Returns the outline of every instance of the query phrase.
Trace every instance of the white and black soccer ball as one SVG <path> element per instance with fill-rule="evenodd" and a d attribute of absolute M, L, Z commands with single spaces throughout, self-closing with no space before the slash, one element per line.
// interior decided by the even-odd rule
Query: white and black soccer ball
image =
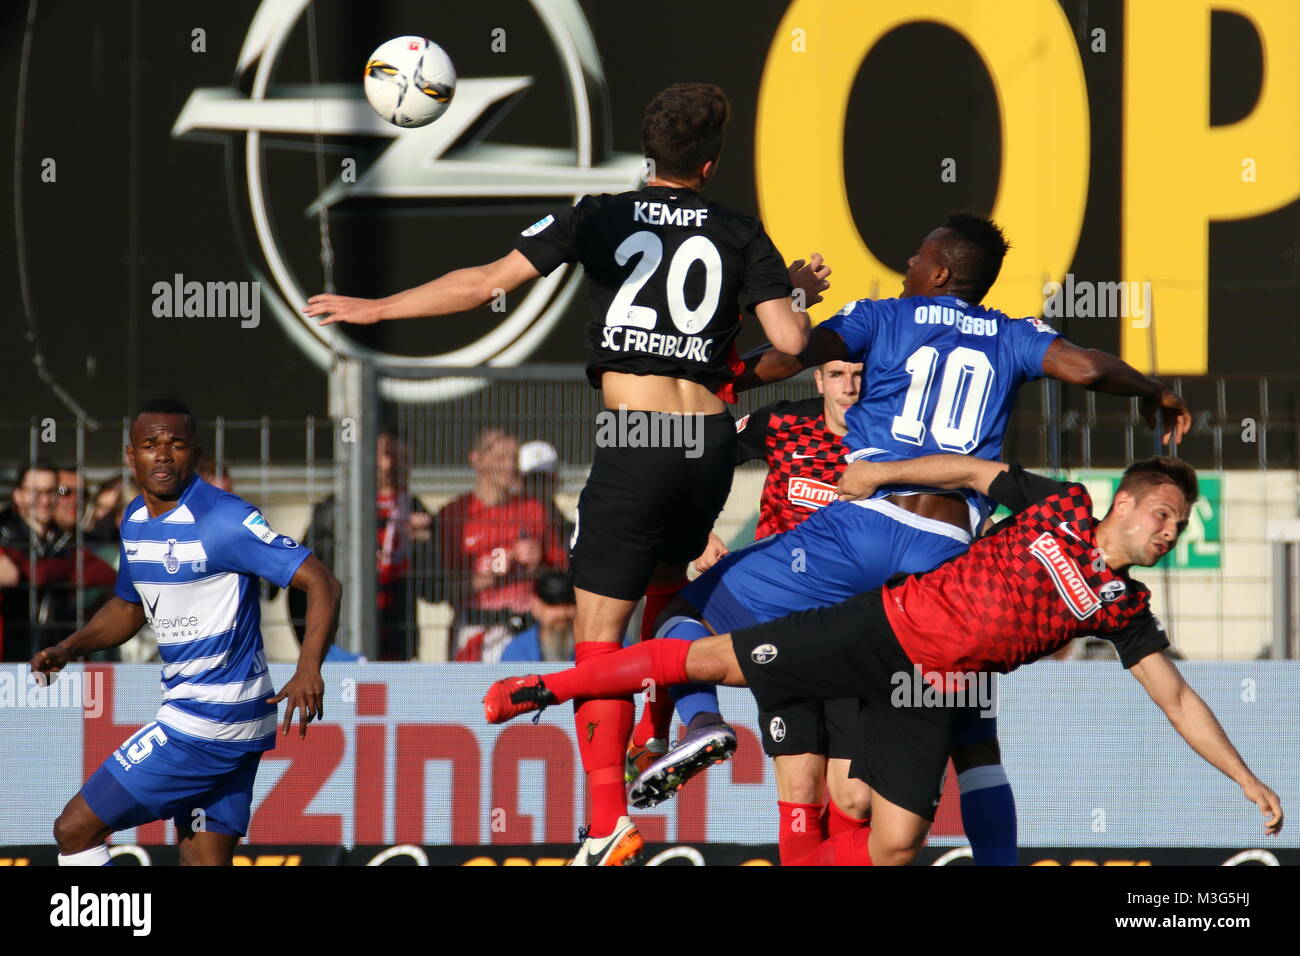
<path fill-rule="evenodd" d="M 426 38 L 415 36 L 405 36 L 392 39 L 379 46 L 370 56 L 366 65 L 364 80 L 365 95 L 372 108 L 386 121 L 403 128 L 422 127 L 436 120 L 450 105 L 456 87 L 456 73 L 451 60 L 441 48 Z"/>

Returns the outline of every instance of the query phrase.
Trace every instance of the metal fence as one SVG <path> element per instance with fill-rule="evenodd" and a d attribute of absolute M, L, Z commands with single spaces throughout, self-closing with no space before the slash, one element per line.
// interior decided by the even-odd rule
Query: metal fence
<path fill-rule="evenodd" d="M 493 659 L 528 620 L 536 575 L 564 563 L 570 521 L 593 454 L 600 397 L 577 366 L 425 371 L 363 369 L 351 399 L 332 415 L 303 421 L 218 419 L 199 423 L 213 481 L 228 481 L 234 492 L 259 507 L 275 530 L 301 538 L 333 568 L 346 587 L 339 645 L 373 658 L 400 660 Z M 1196 414 L 1196 428 L 1177 452 L 1201 469 L 1216 497 L 1199 539 L 1218 559 L 1143 576 L 1156 592 L 1157 606 L 1190 656 L 1219 659 L 1258 655 L 1297 656 L 1298 573 L 1297 480 L 1296 380 L 1213 378 L 1175 381 Z M 112 589 L 87 584 L 87 564 L 116 562 L 116 546 L 93 524 L 98 490 L 107 481 L 130 482 L 121 453 L 127 425 L 44 420 L 0 424 L 0 464 L 5 474 L 41 460 L 61 466 L 62 517 L 56 525 L 63 570 L 52 580 L 41 572 L 52 545 L 8 551 L 23 573 L 21 582 L 4 590 L 7 660 L 27 641 L 43 645 L 80 626 Z M 1007 435 L 1005 457 L 1039 469 L 1102 475 L 1156 449 L 1134 401 L 1044 383 L 1026 389 Z M 263 626 L 271 659 L 293 659 L 304 604 L 269 587 L 264 591 Z M 740 468 L 717 532 L 728 542 L 743 543 L 751 529 L 763 467 L 757 462 Z M 742 396 L 736 416 L 773 401 L 814 395 L 810 374 Z M 124 659 L 149 659 L 148 630 L 124 648 Z M 518 449 L 531 442 L 550 447 L 531 444 L 530 475 L 519 475 Z M 440 400 L 428 400 L 430 375 L 438 377 Z M 421 378 L 419 396 L 406 382 Z M 510 499 L 523 504 L 493 510 Z"/>

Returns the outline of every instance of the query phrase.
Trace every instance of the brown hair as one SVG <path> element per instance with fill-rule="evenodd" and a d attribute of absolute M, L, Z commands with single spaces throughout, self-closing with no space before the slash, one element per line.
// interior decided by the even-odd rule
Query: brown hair
<path fill-rule="evenodd" d="M 724 128 L 730 114 L 730 105 L 722 88 L 712 84 L 683 84 L 672 85 L 659 93 L 646 108 L 643 121 L 642 135 L 644 155 L 655 163 L 655 175 L 661 178 L 694 179 L 705 162 L 716 161 L 721 151 Z"/>
<path fill-rule="evenodd" d="M 1163 484 L 1172 484 L 1181 489 L 1188 507 L 1199 498 L 1199 488 L 1195 469 L 1183 460 L 1167 456 L 1156 456 L 1135 462 L 1126 469 L 1116 492 L 1127 491 L 1139 500 L 1153 488 Z"/>

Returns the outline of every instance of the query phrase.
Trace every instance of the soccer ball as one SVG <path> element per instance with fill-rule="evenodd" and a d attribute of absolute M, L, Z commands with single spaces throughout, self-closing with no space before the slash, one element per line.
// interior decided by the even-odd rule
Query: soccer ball
<path fill-rule="evenodd" d="M 386 121 L 403 128 L 423 127 L 437 119 L 449 106 L 455 89 L 456 75 L 452 61 L 441 48 L 426 38 L 415 36 L 404 36 L 389 40 L 378 47 L 368 59 L 364 79 L 365 96 L 373 109 Z"/>

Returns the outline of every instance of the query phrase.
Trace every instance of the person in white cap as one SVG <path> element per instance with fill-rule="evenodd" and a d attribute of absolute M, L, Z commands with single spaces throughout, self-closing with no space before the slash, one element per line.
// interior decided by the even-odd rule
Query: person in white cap
<path fill-rule="evenodd" d="M 562 508 L 554 501 L 559 484 L 559 456 L 554 446 L 543 440 L 532 440 L 520 446 L 518 467 L 522 482 L 524 496 L 536 499 L 546 509 L 550 526 L 555 529 L 566 551 L 570 545 L 574 528 L 573 523 L 566 518 Z"/>

